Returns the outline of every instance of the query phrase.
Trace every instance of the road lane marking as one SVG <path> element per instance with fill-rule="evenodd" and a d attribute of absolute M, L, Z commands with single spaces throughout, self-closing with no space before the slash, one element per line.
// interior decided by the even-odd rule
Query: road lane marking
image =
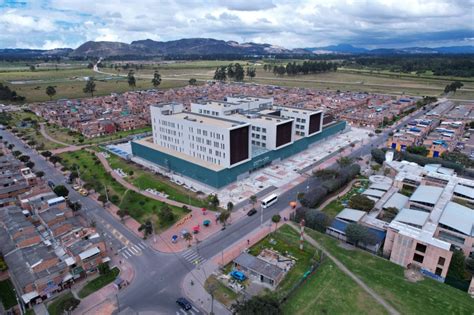
<path fill-rule="evenodd" d="M 143 249 L 147 249 L 146 248 L 142 243 L 139 243 L 136 245 Z"/>

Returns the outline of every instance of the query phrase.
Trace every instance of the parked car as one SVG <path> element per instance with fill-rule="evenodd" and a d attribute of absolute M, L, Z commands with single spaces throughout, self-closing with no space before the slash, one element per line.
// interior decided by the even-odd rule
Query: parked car
<path fill-rule="evenodd" d="M 245 274 L 242 272 L 237 270 L 233 270 L 230 274 L 230 276 L 237 280 L 242 281 L 244 281 L 246 278 Z"/>
<path fill-rule="evenodd" d="M 48 186 L 53 189 L 55 186 L 55 185 L 52 181 L 48 181 Z"/>
<path fill-rule="evenodd" d="M 190 302 L 186 299 L 182 297 L 176 300 L 176 303 L 182 308 L 187 311 L 188 310 L 192 309 L 192 306 Z"/>
<path fill-rule="evenodd" d="M 81 189 L 82 188 L 78 185 L 74 185 L 72 188 L 77 191 Z"/>
<path fill-rule="evenodd" d="M 257 213 L 257 210 L 254 208 L 252 208 L 252 209 L 248 211 L 247 215 L 250 216 L 251 216 Z"/>
<path fill-rule="evenodd" d="M 80 190 L 79 188 L 79 193 L 83 196 L 88 196 L 88 191 L 86 189 L 82 188 Z"/>

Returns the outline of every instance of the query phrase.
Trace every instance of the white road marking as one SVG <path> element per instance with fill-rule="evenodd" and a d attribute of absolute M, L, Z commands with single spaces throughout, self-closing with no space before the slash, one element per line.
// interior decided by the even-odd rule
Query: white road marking
<path fill-rule="evenodd" d="M 180 312 L 185 315 L 188 314 L 182 309 L 180 309 Z"/>
<path fill-rule="evenodd" d="M 188 311 L 190 313 L 194 315 L 195 315 L 195 314 L 192 309 Z"/>
<path fill-rule="evenodd" d="M 139 254 L 140 252 L 140 251 L 136 249 L 136 248 L 132 246 L 133 247 L 129 247 L 129 251 L 133 253 L 134 254 Z"/>
<path fill-rule="evenodd" d="M 136 245 L 143 249 L 147 249 L 146 248 L 142 243 L 139 243 Z"/>
<path fill-rule="evenodd" d="M 128 253 L 129 252 L 123 251 L 122 254 L 124 257 L 128 259 L 130 257 Z"/>
<path fill-rule="evenodd" d="M 193 306 L 192 305 L 192 309 L 196 311 L 198 313 L 200 313 L 200 311 L 196 308 Z"/>

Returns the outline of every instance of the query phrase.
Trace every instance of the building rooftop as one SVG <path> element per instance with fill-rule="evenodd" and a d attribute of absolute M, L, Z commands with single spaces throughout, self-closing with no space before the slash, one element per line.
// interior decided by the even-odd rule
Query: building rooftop
<path fill-rule="evenodd" d="M 423 226 L 426 222 L 429 216 L 429 213 L 422 211 L 415 210 L 404 208 L 397 215 L 394 219 L 396 221 L 407 224 L 417 227 L 422 228 Z"/>
<path fill-rule="evenodd" d="M 458 185 L 455 186 L 454 191 L 455 193 L 459 194 L 468 198 L 474 199 L 474 188 L 473 188 L 463 185 L 458 184 Z"/>
<path fill-rule="evenodd" d="M 427 203 L 434 205 L 436 204 L 440 197 L 443 191 L 443 188 L 434 186 L 420 185 L 415 191 L 412 195 L 409 200 L 412 202 L 416 202 Z"/>
<path fill-rule="evenodd" d="M 369 196 L 377 198 L 381 198 L 385 193 L 386 191 L 379 190 L 375 189 L 366 189 L 362 194 L 362 195 Z"/>
<path fill-rule="evenodd" d="M 176 113 L 172 115 L 173 117 L 190 121 L 198 123 L 202 123 L 203 125 L 220 127 L 221 128 L 230 128 L 235 127 L 241 125 L 245 125 L 246 123 L 235 120 L 214 117 L 188 112 L 179 112 L 181 113 Z"/>
<path fill-rule="evenodd" d="M 439 223 L 449 227 L 458 231 L 463 234 L 474 237 L 474 210 L 454 202 L 448 202 L 440 218 Z"/>
<path fill-rule="evenodd" d="M 388 191 L 390 189 L 392 185 L 389 183 L 375 183 L 371 185 L 370 185 L 369 189 L 375 190 Z"/>
<path fill-rule="evenodd" d="M 399 193 L 394 193 L 387 201 L 383 206 L 384 209 L 391 208 L 391 207 L 395 208 L 399 210 L 403 208 L 407 203 L 409 199 L 410 198 L 406 196 Z"/>
<path fill-rule="evenodd" d="M 263 275 L 268 278 L 276 280 L 284 275 L 284 270 L 275 265 L 269 263 L 263 260 L 244 252 L 234 259 L 234 263 L 235 263 L 258 273 L 259 274 Z"/>
<path fill-rule="evenodd" d="M 355 222 L 359 222 L 366 213 L 366 212 L 358 210 L 348 208 L 344 208 L 336 217 L 336 218 L 341 219 L 346 221 Z"/>

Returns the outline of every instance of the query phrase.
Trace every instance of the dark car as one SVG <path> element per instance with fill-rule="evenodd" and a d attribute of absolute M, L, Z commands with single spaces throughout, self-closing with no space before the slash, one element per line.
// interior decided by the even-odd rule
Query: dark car
<path fill-rule="evenodd" d="M 55 186 L 55 185 L 52 181 L 48 181 L 48 186 L 53 189 Z"/>
<path fill-rule="evenodd" d="M 251 216 L 257 213 L 257 210 L 254 208 L 252 208 L 252 209 L 248 211 L 247 215 L 250 216 Z"/>
<path fill-rule="evenodd" d="M 186 299 L 181 297 L 176 300 L 176 303 L 182 308 L 187 311 L 188 310 L 192 309 L 192 306 L 190 302 Z"/>

